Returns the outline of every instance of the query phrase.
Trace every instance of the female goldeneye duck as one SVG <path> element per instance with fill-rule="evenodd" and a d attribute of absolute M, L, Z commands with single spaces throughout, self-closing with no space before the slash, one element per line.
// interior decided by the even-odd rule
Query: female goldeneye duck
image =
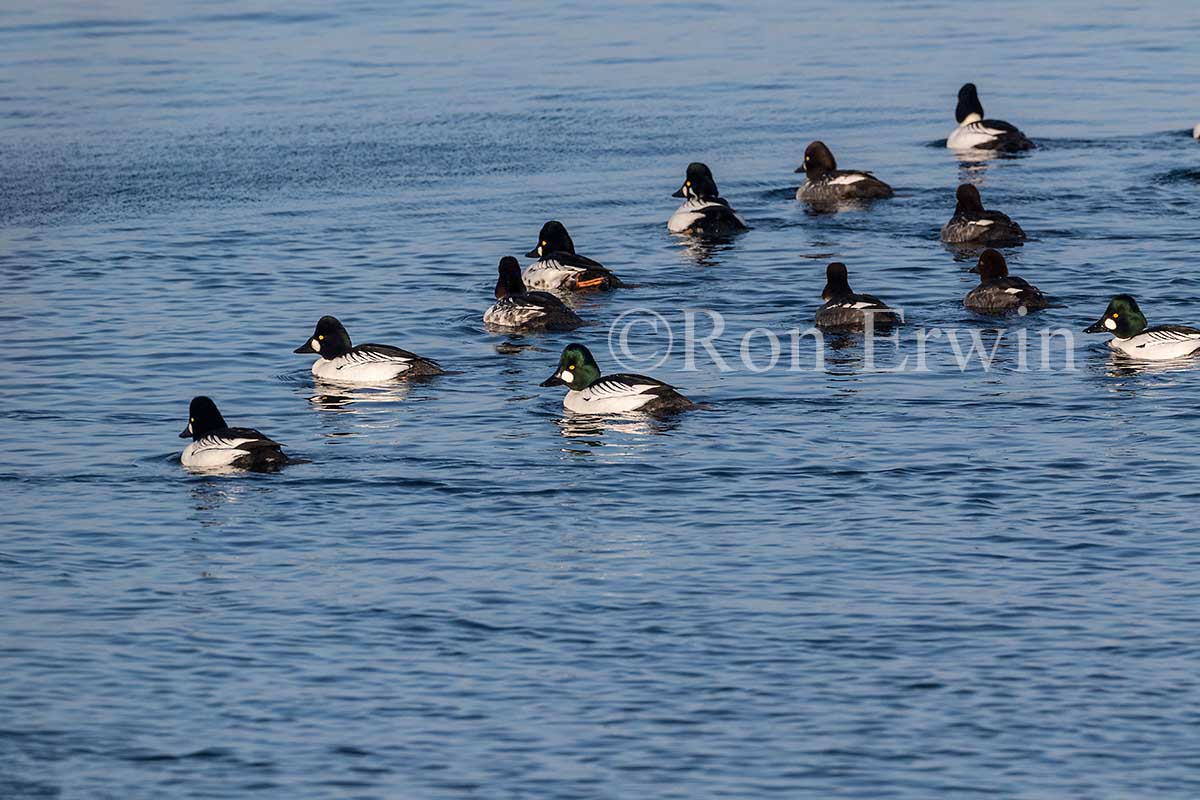
<path fill-rule="evenodd" d="M 719 191 L 709 168 L 704 163 L 694 162 L 688 165 L 684 184 L 671 196 L 685 199 L 684 203 L 676 210 L 667 223 L 669 232 L 696 234 L 707 236 L 724 236 L 748 229 L 747 225 L 732 209 L 727 201 L 719 196 Z"/>
<path fill-rule="evenodd" d="M 1019 225 L 1001 212 L 984 210 L 978 189 L 970 184 L 961 184 L 956 191 L 956 207 L 953 217 L 941 228 L 941 238 L 943 242 L 960 244 L 965 243 L 997 244 L 1014 242 L 1026 239 L 1026 235 Z"/>
<path fill-rule="evenodd" d="M 824 329 L 864 331 L 870 323 L 876 329 L 895 325 L 900 321 L 898 315 L 879 299 L 870 295 L 853 293 L 849 285 L 846 264 L 834 261 L 827 266 L 827 282 L 821 294 L 825 304 L 815 313 L 815 325 Z"/>
<path fill-rule="evenodd" d="M 520 266 L 516 258 L 507 255 L 499 261 L 499 277 L 495 287 L 496 302 L 484 313 L 483 322 L 488 326 L 513 330 L 571 330 L 583 324 L 583 320 L 557 297 L 546 292 L 527 291 L 522 279 Z"/>
<path fill-rule="evenodd" d="M 523 278 L 525 285 L 532 289 L 557 291 L 608 290 L 625 285 L 610 270 L 592 259 L 576 254 L 573 241 L 561 222 L 550 220 L 542 226 L 537 245 L 525 256 L 538 259 L 526 268 Z"/>
<path fill-rule="evenodd" d="M 1041 290 L 1019 277 L 1009 275 L 1007 263 L 1002 255 L 994 249 L 988 249 L 981 254 L 975 267 L 969 271 L 980 274 L 980 284 L 969 292 L 964 299 L 964 304 L 967 308 L 980 313 L 1000 313 L 1023 309 L 1028 311 L 1042 309 L 1047 306 L 1047 301 Z"/>
<path fill-rule="evenodd" d="M 318 378 L 337 382 L 374 384 L 398 379 L 442 374 L 443 370 L 435 361 L 423 358 L 403 349 L 390 346 L 371 343 L 353 346 L 346 328 L 333 316 L 324 316 L 318 322 L 314 333 L 307 342 L 294 350 L 297 354 L 316 353 L 320 356 L 312 365 L 312 374 Z"/>
<path fill-rule="evenodd" d="M 229 467 L 241 469 L 264 470 L 275 469 L 290 462 L 280 445 L 257 430 L 249 428 L 230 428 L 211 399 L 205 396 L 197 396 L 190 402 L 189 423 L 178 436 L 194 440 L 182 451 L 180 460 L 184 467 L 199 469 Z"/>
<path fill-rule="evenodd" d="M 973 83 L 967 83 L 959 91 L 955 115 L 958 126 L 947 139 L 947 148 L 960 150 L 971 149 L 1014 152 L 1032 149 L 1035 145 L 1016 127 L 1004 121 L 984 119 L 984 112 Z"/>
<path fill-rule="evenodd" d="M 1177 325 L 1165 325 L 1149 327 L 1135 299 L 1131 295 L 1121 294 L 1112 298 L 1103 316 L 1095 323 L 1085 329 L 1085 333 L 1111 333 L 1113 337 L 1108 343 L 1110 348 L 1133 358 L 1149 360 L 1164 360 L 1185 357 L 1200 351 L 1200 329 Z"/>
<path fill-rule="evenodd" d="M 838 170 L 835 157 L 822 141 L 814 141 L 806 148 L 803 164 L 794 171 L 806 173 L 806 181 L 797 189 L 796 200 L 823 202 L 845 200 L 866 200 L 892 197 L 894 193 L 891 187 L 868 172 L 848 170 Z"/>
<path fill-rule="evenodd" d="M 554 374 L 540 384 L 544 387 L 563 385 L 569 387 L 563 405 L 569 411 L 587 414 L 638 412 L 653 414 L 666 414 L 694 408 L 694 404 L 671 386 L 653 378 L 631 374 L 615 374 L 602 377 L 598 366 L 589 350 L 581 344 L 570 344 L 562 352 L 558 367 Z"/>

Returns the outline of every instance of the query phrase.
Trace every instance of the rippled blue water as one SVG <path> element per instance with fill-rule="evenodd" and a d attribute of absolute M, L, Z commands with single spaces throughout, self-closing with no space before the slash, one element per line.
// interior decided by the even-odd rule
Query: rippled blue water
<path fill-rule="evenodd" d="M 259 12 L 215 1 L 164 8 L 148 3 L 8 5 L 0 12 L 0 269 L 8 359 L 0 381 L 0 797 L 1088 797 L 1196 797 L 1200 792 L 1197 369 L 1135 370 L 1110 360 L 1098 338 L 1079 338 L 1074 370 L 1021 366 L 1008 339 L 991 370 L 958 367 L 946 341 L 929 345 L 928 372 L 864 373 L 861 342 L 829 342 L 823 367 L 753 373 L 738 360 L 742 333 L 761 326 L 782 334 L 811 323 L 829 259 L 848 263 L 853 285 L 905 309 L 912 325 L 880 364 L 913 354 L 916 327 L 994 329 L 961 309 L 970 264 L 936 241 L 962 179 L 1032 233 L 1009 263 L 1056 298 L 1054 308 L 1012 324 L 1037 344 L 1042 328 L 1082 329 L 1118 290 L 1137 294 L 1152 321 L 1200 324 L 1200 147 L 1185 131 L 1200 120 L 1200 17 L 1193 3 L 912 3 L 465 5 L 293 4 Z M 566 340 L 588 341 L 609 370 L 608 325 L 636 307 L 660 312 L 678 334 L 674 352 L 655 372 L 710 407 L 670 422 L 565 420 L 559 390 L 538 389 Z M 579 247 L 640 287 L 583 302 L 591 329 L 507 342 L 480 327 L 500 255 L 524 253 L 547 218 L 563 219 Z M 441 360 L 457 374 L 389 393 L 316 388 L 296 347 L 323 313 L 338 314 L 358 340 L 390 342 Z M 256 425 L 310 461 L 273 475 L 193 477 L 177 463 L 189 397 L 210 393 L 234 424 Z M 873 169 L 899 192 L 868 211 L 814 216 L 791 200 L 805 143 L 826 140 L 844 166 Z M 665 233 L 685 164 L 703 159 L 754 230 L 708 251 Z M 963 165 L 937 143 L 951 130 L 955 91 L 974 79 L 989 115 L 1015 122 L 1043 146 L 1026 157 Z M 725 373 L 701 350 L 691 371 L 678 342 L 688 308 L 723 314 Z"/>

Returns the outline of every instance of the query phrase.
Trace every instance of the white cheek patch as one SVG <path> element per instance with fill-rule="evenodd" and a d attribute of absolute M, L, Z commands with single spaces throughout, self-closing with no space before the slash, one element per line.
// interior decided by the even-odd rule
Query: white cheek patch
<path fill-rule="evenodd" d="M 191 422 L 190 421 L 187 427 L 187 432 L 189 435 L 193 435 L 193 426 Z"/>
<path fill-rule="evenodd" d="M 1106 318 L 1103 323 L 1105 328 L 1113 332 L 1117 327 L 1117 322 L 1111 318 Z"/>
<path fill-rule="evenodd" d="M 543 257 L 543 248 L 540 244 L 537 249 L 537 253 L 539 257 Z"/>
<path fill-rule="evenodd" d="M 313 339 L 310 344 L 312 348 L 315 352 L 320 352 L 320 344 L 317 339 Z"/>
<path fill-rule="evenodd" d="M 560 374 L 560 378 L 565 382 L 569 384 L 573 381 L 573 373 L 569 371 L 564 371 Z"/>

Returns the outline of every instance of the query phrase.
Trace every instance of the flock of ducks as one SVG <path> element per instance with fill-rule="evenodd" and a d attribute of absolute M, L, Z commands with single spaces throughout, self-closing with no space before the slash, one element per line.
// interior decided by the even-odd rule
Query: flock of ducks
<path fill-rule="evenodd" d="M 482 316 L 487 328 L 505 332 L 569 331 L 585 322 L 561 297 L 580 292 L 615 290 L 627 285 L 603 265 L 576 252 L 574 242 L 561 221 L 545 222 L 536 245 L 525 257 L 536 259 L 523 270 L 512 255 L 500 259 L 494 304 Z M 986 247 L 973 270 L 981 279 L 962 301 L 969 310 L 984 314 L 1026 313 L 1047 307 L 1047 298 L 1035 285 L 1009 273 L 1003 254 L 990 247 L 1022 242 L 1027 236 L 1019 225 L 1002 212 L 985 209 L 977 187 L 964 183 L 957 188 L 955 213 L 940 231 L 943 242 Z M 587 346 L 573 342 L 563 349 L 556 369 L 540 386 L 565 386 L 564 409 L 583 414 L 641 413 L 666 415 L 695 407 L 678 389 L 654 378 L 631 374 L 604 375 Z M 346 328 L 333 316 L 321 317 L 310 338 L 293 352 L 317 355 L 310 372 L 319 380 L 347 384 L 371 385 L 443 374 L 439 363 L 394 346 L 369 343 L 354 345 Z M 291 461 L 280 445 L 254 428 L 229 427 L 212 399 L 197 395 L 190 404 L 189 422 L 179 437 L 192 439 L 180 457 L 188 468 L 273 469 Z M 1084 332 L 1111 334 L 1110 348 L 1131 357 L 1149 360 L 1177 359 L 1200 351 L 1200 329 L 1175 325 L 1149 326 L 1133 296 L 1113 296 L 1103 316 Z M 795 198 L 818 206 L 868 202 L 894 196 L 893 188 L 866 170 L 841 170 L 828 145 L 816 140 L 807 146 L 802 165 L 795 171 L 806 176 Z M 688 166 L 682 186 L 672 195 L 684 201 L 667 221 L 668 232 L 699 237 L 727 237 L 749 227 L 720 193 L 709 166 L 695 161 Z M 878 298 L 851 290 L 846 265 L 836 261 L 827 266 L 827 280 L 815 318 L 817 328 L 842 331 L 884 329 L 900 323 L 899 315 Z M 1011 123 L 986 118 L 974 83 L 960 88 L 955 115 L 958 124 L 945 145 L 954 150 L 1016 152 L 1032 149 L 1036 145 Z M 1200 140 L 1200 124 L 1192 133 Z"/>

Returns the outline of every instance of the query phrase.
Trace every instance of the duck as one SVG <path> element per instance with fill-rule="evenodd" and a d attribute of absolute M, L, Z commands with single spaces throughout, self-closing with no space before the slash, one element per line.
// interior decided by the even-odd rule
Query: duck
<path fill-rule="evenodd" d="M 1147 322 L 1135 298 L 1127 294 L 1120 294 L 1111 298 L 1104 314 L 1099 320 L 1084 330 L 1085 333 L 1109 333 L 1114 337 L 1107 342 L 1111 349 L 1130 357 L 1146 360 L 1165 360 L 1185 357 L 1200 352 L 1200 329 L 1178 325 L 1162 325 L 1148 328 Z"/>
<path fill-rule="evenodd" d="M 316 353 L 319 357 L 312 365 L 311 372 L 316 378 L 343 383 L 379 384 L 400 379 L 444 374 L 444 370 L 437 362 L 396 347 L 370 343 L 354 346 L 346 329 L 336 317 L 326 315 L 320 318 L 310 339 L 293 351 L 298 354 Z"/>
<path fill-rule="evenodd" d="M 602 414 L 636 412 L 651 414 L 669 414 L 694 408 L 695 404 L 679 392 L 676 388 L 654 378 L 633 374 L 616 374 L 603 376 L 593 356 L 586 346 L 578 343 L 570 343 L 562 351 L 556 371 L 539 385 L 543 387 L 566 386 L 568 390 L 563 402 L 564 408 L 572 412 L 586 414 Z"/>
<path fill-rule="evenodd" d="M 833 262 L 826 267 L 827 281 L 822 293 L 822 299 L 826 302 L 816 312 L 815 323 L 818 328 L 835 330 L 864 331 L 870 323 L 874 328 L 890 327 L 900 322 L 899 315 L 878 298 L 870 295 L 854 293 L 849 286 L 847 267 L 843 262 Z"/>
<path fill-rule="evenodd" d="M 941 239 L 945 242 L 955 244 L 998 244 L 1018 242 L 1026 239 L 1026 234 L 1020 226 L 1003 213 L 984 209 L 979 191 L 974 185 L 963 183 L 956 189 L 956 208 L 953 216 L 941 229 Z"/>
<path fill-rule="evenodd" d="M 849 170 L 838 170 L 836 160 L 827 146 L 822 141 L 814 141 L 806 147 L 803 164 L 794 171 L 806 174 L 806 180 L 797 190 L 796 199 L 813 202 L 824 202 L 846 200 L 867 200 L 892 197 L 894 193 L 891 187 L 868 172 Z"/>
<path fill-rule="evenodd" d="M 684 202 L 669 219 L 667 224 L 668 232 L 694 234 L 705 236 L 725 236 L 748 229 L 746 223 L 730 206 L 727 200 L 721 198 L 711 171 L 706 164 L 695 162 L 688 165 L 684 183 L 671 197 L 684 198 Z"/>
<path fill-rule="evenodd" d="M 1200 141 L 1200 123 L 1197 123 L 1193 129 L 1192 134 L 1193 138 Z"/>
<path fill-rule="evenodd" d="M 499 277 L 495 287 L 496 302 L 483 314 L 483 322 L 490 327 L 507 329 L 517 331 L 554 330 L 564 331 L 576 328 L 583 324 L 583 320 L 557 297 L 550 293 L 538 291 L 527 291 L 522 278 L 520 265 L 515 257 L 507 256 L 501 259 L 498 266 Z"/>
<path fill-rule="evenodd" d="M 610 290 L 624 285 L 613 272 L 592 259 L 576 254 L 574 243 L 564 225 L 556 220 L 546 221 L 540 230 L 538 243 L 525 257 L 538 259 L 526 267 L 523 277 L 524 284 L 531 289 L 564 292 L 591 290 Z"/>
<path fill-rule="evenodd" d="M 978 96 L 976 86 L 972 83 L 965 83 L 959 91 L 955 115 L 958 126 L 948 137 L 946 147 L 958 150 L 990 150 L 1004 152 L 1017 152 L 1032 149 L 1036 146 L 1019 129 L 1005 121 L 984 119 L 984 112 Z"/>
<path fill-rule="evenodd" d="M 969 271 L 980 274 L 980 283 L 965 296 L 964 303 L 966 308 L 979 313 L 1001 313 L 1023 309 L 1027 311 L 1044 309 L 1048 304 L 1045 294 L 1022 278 L 1009 275 L 1006 260 L 997 250 L 987 249 L 980 255 L 976 265 Z"/>
<path fill-rule="evenodd" d="M 290 459 L 283 453 L 281 444 L 252 428 L 229 428 L 213 400 L 206 396 L 196 396 L 191 401 L 189 408 L 189 422 L 178 437 L 192 439 L 180 455 L 182 466 L 193 469 L 231 468 L 255 470 L 272 470 L 289 463 Z"/>

